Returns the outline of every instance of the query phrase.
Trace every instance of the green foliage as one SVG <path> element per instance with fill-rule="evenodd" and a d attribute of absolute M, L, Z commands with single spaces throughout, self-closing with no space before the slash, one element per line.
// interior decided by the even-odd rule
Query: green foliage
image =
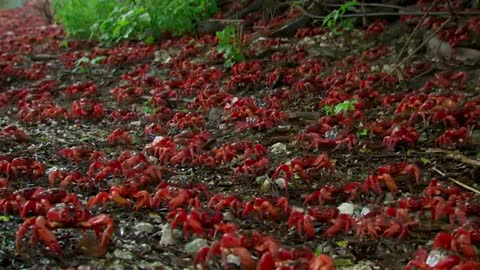
<path fill-rule="evenodd" d="M 194 30 L 194 22 L 208 18 L 219 10 L 215 0 L 146 0 L 141 1 L 148 11 L 151 17 L 152 25 L 152 30 L 156 33 L 161 33 L 167 31 L 169 31 L 176 35 L 179 35 Z"/>
<path fill-rule="evenodd" d="M 217 48 L 218 52 L 223 53 L 224 58 L 226 67 L 230 67 L 237 63 L 245 60 L 245 57 L 242 51 L 241 47 L 241 43 L 240 36 L 234 26 L 230 25 L 220 31 L 217 32 L 216 35 L 219 40 L 219 44 Z"/>
<path fill-rule="evenodd" d="M 350 111 L 354 111 L 355 109 L 355 105 L 357 102 L 357 100 L 346 100 L 336 105 L 326 105 L 321 109 L 328 115 L 337 114 L 341 112 L 342 112 L 345 114 L 346 114 Z"/>
<path fill-rule="evenodd" d="M 69 36 L 87 39 L 91 36 L 90 27 L 99 21 L 104 20 L 114 10 L 115 6 L 119 4 L 118 0 L 87 0 L 89 1 L 81 0 L 51 0 L 52 6 L 55 12 L 55 20 L 61 24 Z"/>
<path fill-rule="evenodd" d="M 69 36 L 80 38 L 89 38 L 102 41 L 107 45 L 113 45 L 122 40 L 141 40 L 147 42 L 152 42 L 162 33 L 167 31 L 179 35 L 194 30 L 195 22 L 207 18 L 219 10 L 215 0 L 104 0 L 53 0 L 52 4 L 56 15 L 56 20 L 63 25 Z"/>
<path fill-rule="evenodd" d="M 360 122 L 357 129 L 356 134 L 359 137 L 367 137 L 369 134 L 369 129 L 365 127 L 364 123 L 362 122 Z"/>
<path fill-rule="evenodd" d="M 323 20 L 323 26 L 325 26 L 330 29 L 331 29 L 334 34 L 338 34 L 341 33 L 337 30 L 339 26 L 343 29 L 352 29 L 353 27 L 353 23 L 351 19 L 344 19 L 344 15 L 346 11 L 348 11 L 352 10 L 354 6 L 358 5 L 358 2 L 354 1 L 350 1 L 343 4 L 339 7 L 339 9 L 334 10 L 326 16 Z"/>
<path fill-rule="evenodd" d="M 95 37 L 99 40 L 104 42 L 108 46 L 114 45 L 122 40 L 139 40 L 153 42 L 153 38 L 151 35 L 151 17 L 144 7 L 130 3 L 126 3 L 117 5 L 105 20 L 100 20 L 91 27 L 91 37 Z"/>
<path fill-rule="evenodd" d="M 76 72 L 83 73 L 88 73 L 90 70 L 90 68 L 102 62 L 106 57 L 104 56 L 100 56 L 93 59 L 87 58 L 89 57 L 83 57 L 77 60 L 75 63 L 76 68 L 72 71 Z"/>

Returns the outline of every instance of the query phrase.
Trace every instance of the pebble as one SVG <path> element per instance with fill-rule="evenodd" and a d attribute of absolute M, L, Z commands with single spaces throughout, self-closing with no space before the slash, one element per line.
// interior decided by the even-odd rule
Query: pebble
<path fill-rule="evenodd" d="M 154 228 L 152 224 L 145 222 L 139 222 L 134 226 L 136 233 L 152 233 Z"/>
<path fill-rule="evenodd" d="M 271 152 L 274 154 L 278 154 L 286 152 L 286 145 L 282 143 L 278 142 L 280 143 L 276 143 L 271 146 Z"/>
<path fill-rule="evenodd" d="M 344 202 L 339 206 L 336 208 L 338 209 L 340 214 L 345 214 L 352 215 L 354 211 L 355 207 L 355 205 L 351 203 Z"/>
<path fill-rule="evenodd" d="M 174 244 L 175 241 L 174 241 L 170 224 L 166 223 L 166 224 L 162 226 L 161 233 L 162 231 L 162 236 L 159 244 L 162 246 L 166 246 Z"/>
<path fill-rule="evenodd" d="M 133 253 L 127 250 L 122 250 L 118 249 L 114 251 L 114 256 L 121 259 L 127 260 L 131 260 L 133 257 Z"/>
<path fill-rule="evenodd" d="M 185 245 L 185 252 L 189 254 L 195 254 L 202 248 L 208 246 L 208 242 L 206 239 L 202 238 L 197 238 L 190 242 Z"/>

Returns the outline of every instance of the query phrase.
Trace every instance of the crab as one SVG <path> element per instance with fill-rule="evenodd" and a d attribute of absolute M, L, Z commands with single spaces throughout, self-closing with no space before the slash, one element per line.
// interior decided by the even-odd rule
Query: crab
<path fill-rule="evenodd" d="M 328 238 L 337 235 L 339 232 L 343 231 L 344 234 L 347 234 L 354 225 L 355 221 L 350 215 L 346 214 L 340 214 L 333 220 L 332 221 L 333 225 L 325 232 L 324 236 Z"/>
<path fill-rule="evenodd" d="M 388 151 L 394 151 L 397 144 L 401 142 L 406 142 L 413 146 L 417 143 L 419 137 L 417 132 L 413 127 L 407 126 L 409 127 L 394 126 L 393 127 L 389 129 L 386 133 L 388 134 L 383 138 L 383 143 L 386 147 Z"/>
<path fill-rule="evenodd" d="M 324 168 L 327 171 L 333 171 L 334 167 L 326 154 L 322 154 L 316 158 L 310 156 L 299 158 L 295 158 L 286 163 L 281 165 L 277 168 L 272 176 L 272 179 L 277 179 L 281 173 L 284 173 L 284 177 L 285 185 L 286 192 L 288 192 L 288 185 L 289 181 L 293 176 L 296 172 L 301 178 L 309 183 L 313 182 L 312 181 L 312 177 L 307 170 L 311 168 L 310 172 L 311 171 L 317 172 Z"/>
<path fill-rule="evenodd" d="M 89 159 L 94 150 L 89 146 L 75 146 L 68 148 L 64 148 L 58 151 L 58 154 L 64 158 L 67 159 L 74 161 L 78 164 L 88 157 Z"/>
<path fill-rule="evenodd" d="M 295 227 L 296 230 L 299 236 L 301 236 L 305 235 L 309 238 L 311 238 L 315 236 L 315 230 L 313 225 L 313 221 L 316 219 L 312 216 L 298 211 L 292 211 L 288 219 L 287 226 L 290 228 Z"/>
<path fill-rule="evenodd" d="M 90 229 L 95 231 L 98 238 L 99 234 L 99 230 L 103 227 L 105 228 L 102 234 L 100 246 L 100 255 L 103 255 L 114 232 L 114 222 L 108 215 L 102 214 L 90 218 L 90 213 L 87 208 L 81 205 L 67 204 L 66 205 L 53 207 L 43 216 L 32 217 L 28 219 L 21 225 L 16 234 L 16 247 L 17 251 L 22 250 L 23 242 L 22 240 L 29 228 L 32 228 L 32 240 L 35 241 L 39 239 L 49 246 L 50 250 L 62 256 L 62 252 L 57 240 L 52 230 L 59 228 L 80 228 L 84 230 Z"/>
<path fill-rule="evenodd" d="M 306 205 L 313 201 L 318 201 L 318 205 L 322 205 L 324 201 L 332 201 L 333 199 L 333 194 L 339 190 L 332 185 L 327 185 L 317 190 L 306 196 L 305 200 L 304 201 L 304 205 Z"/>
<path fill-rule="evenodd" d="M 113 145 L 120 143 L 123 143 L 129 145 L 133 144 L 133 141 L 131 133 L 120 128 L 117 128 L 106 138 L 108 144 Z"/>
<path fill-rule="evenodd" d="M 308 268 L 310 270 L 334 270 L 335 268 L 334 262 L 333 258 L 329 256 L 324 254 L 320 254 L 311 259 L 309 263 Z"/>
<path fill-rule="evenodd" d="M 266 172 L 270 163 L 268 158 L 266 157 L 260 157 L 258 158 L 250 158 L 245 160 L 243 165 L 238 167 L 234 170 L 234 177 L 239 177 L 237 176 L 242 175 L 250 177 L 254 177 L 262 174 Z"/>
<path fill-rule="evenodd" d="M 409 178 L 413 177 L 417 184 L 420 183 L 421 173 L 419 168 L 415 165 L 401 162 L 389 165 L 381 166 L 377 169 L 379 175 L 370 175 L 365 181 L 363 188 L 366 193 L 369 189 L 373 189 L 375 193 L 382 194 L 381 183 L 384 182 L 391 193 L 394 194 L 398 191 L 398 187 L 396 183 L 395 179 L 401 176 L 405 176 Z"/>
<path fill-rule="evenodd" d="M 265 214 L 267 214 L 268 218 L 271 220 L 277 220 L 280 216 L 281 210 L 285 209 L 283 207 L 283 209 L 274 204 L 270 201 L 264 198 L 260 197 L 255 199 L 253 202 L 251 201 L 246 202 L 243 206 L 242 216 L 245 216 L 251 212 L 256 212 L 261 221 L 262 220 L 263 220 Z"/>
<path fill-rule="evenodd" d="M 0 137 L 3 137 L 12 138 L 17 141 L 26 141 L 30 138 L 29 137 L 22 128 L 20 128 L 14 125 L 9 125 L 5 127 L 0 131 Z"/>
<path fill-rule="evenodd" d="M 468 129 L 466 127 L 462 127 L 458 129 L 450 129 L 436 139 L 435 143 L 438 145 L 443 145 L 447 146 L 449 145 L 453 145 L 457 143 L 465 143 L 467 140 L 468 133 Z"/>
<path fill-rule="evenodd" d="M 310 142 L 309 146 L 318 149 L 331 149 L 335 150 L 342 145 L 347 145 L 348 149 L 352 149 L 356 141 L 355 135 L 351 134 L 340 138 L 328 139 L 317 133 L 313 132 L 307 132 L 309 133 L 301 134 L 298 138 L 302 140 L 308 139 Z"/>
<path fill-rule="evenodd" d="M 18 176 L 22 171 L 28 176 L 37 178 L 44 174 L 44 167 L 42 163 L 33 159 L 25 158 L 14 158 L 9 161 L 8 159 L 0 159 L 0 174 L 4 173 L 8 179 L 10 176 Z"/>
<path fill-rule="evenodd" d="M 174 230 L 179 223 L 183 224 L 183 229 L 184 237 L 188 238 L 190 229 L 194 234 L 200 236 L 204 236 L 207 229 L 215 229 L 215 225 L 219 224 L 223 218 L 222 213 L 210 210 L 206 210 L 199 208 L 193 208 L 188 214 L 184 208 L 176 208 L 167 215 L 167 219 L 171 220 L 171 229 Z"/>
<path fill-rule="evenodd" d="M 432 87 L 436 87 L 448 89 L 461 89 L 466 85 L 468 74 L 464 71 L 446 71 L 440 72 L 435 74 L 435 78 L 432 80 L 425 83 L 424 90 L 427 93 Z"/>

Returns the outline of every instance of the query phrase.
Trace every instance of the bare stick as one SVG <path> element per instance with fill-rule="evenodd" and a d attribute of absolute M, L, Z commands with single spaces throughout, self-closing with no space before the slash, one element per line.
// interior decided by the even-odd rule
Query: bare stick
<path fill-rule="evenodd" d="M 440 32 L 446 24 L 450 22 L 452 18 L 450 17 L 444 22 L 431 34 L 412 52 L 407 56 L 399 63 L 394 66 L 381 80 L 378 81 L 381 82 L 390 75 L 408 60 L 422 48 L 426 43 Z"/>
<path fill-rule="evenodd" d="M 461 182 L 453 178 L 449 177 L 447 177 L 448 180 L 468 190 L 477 194 L 480 194 L 480 191 Z M 434 167 L 434 168 L 431 169 L 436 172 L 441 175 L 441 176 L 446 177 L 446 174 Z"/>
<path fill-rule="evenodd" d="M 436 4 L 437 0 L 435 0 L 431 5 L 427 11 L 422 17 L 412 32 L 407 39 L 407 40 L 402 48 L 395 61 L 395 64 L 397 64 L 403 54 L 404 51 L 407 47 L 413 37 L 420 27 L 424 21 L 429 12 L 433 7 Z"/>

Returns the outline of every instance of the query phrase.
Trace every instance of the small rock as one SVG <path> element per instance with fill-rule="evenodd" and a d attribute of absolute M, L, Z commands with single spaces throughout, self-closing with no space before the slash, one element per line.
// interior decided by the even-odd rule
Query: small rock
<path fill-rule="evenodd" d="M 352 215 L 354 211 L 355 207 L 355 205 L 351 203 L 345 203 L 347 202 L 343 203 L 339 206 L 336 208 L 338 209 L 340 214 L 345 214 Z"/>
<path fill-rule="evenodd" d="M 275 184 L 277 184 L 280 188 L 284 189 L 286 186 L 286 182 L 284 178 L 278 178 L 275 180 Z"/>
<path fill-rule="evenodd" d="M 171 227 L 169 223 L 166 223 L 166 224 L 162 226 L 162 231 L 161 229 L 162 237 L 159 244 L 162 246 L 166 246 L 171 245 L 175 243 L 172 233 Z"/>
<path fill-rule="evenodd" d="M 121 259 L 127 260 L 131 260 L 133 257 L 133 253 L 127 250 L 122 250 L 118 249 L 114 251 L 114 256 Z"/>
<path fill-rule="evenodd" d="M 202 248 L 208 246 L 208 242 L 206 239 L 200 238 L 198 238 L 186 244 L 185 247 L 185 252 L 189 254 L 195 254 Z"/>
<path fill-rule="evenodd" d="M 270 181 L 267 179 L 265 179 L 262 184 L 261 186 L 261 190 L 264 192 L 268 192 L 271 188 L 271 181 Z"/>
<path fill-rule="evenodd" d="M 227 263 L 232 264 L 236 264 L 234 265 L 240 266 L 240 258 L 232 254 L 229 254 L 227 257 Z"/>
<path fill-rule="evenodd" d="M 145 222 L 140 222 L 135 225 L 135 229 L 137 233 L 152 233 L 153 231 L 153 225 L 149 223 Z"/>
<path fill-rule="evenodd" d="M 216 121 L 220 120 L 223 115 L 224 110 L 223 109 L 222 107 L 214 107 L 213 109 L 212 107 L 208 113 L 208 120 L 211 121 Z"/>
<path fill-rule="evenodd" d="M 275 143 L 275 144 L 271 146 L 271 150 L 270 151 L 274 154 L 278 154 L 286 152 L 286 145 L 282 143 L 278 142 L 280 143 Z"/>

